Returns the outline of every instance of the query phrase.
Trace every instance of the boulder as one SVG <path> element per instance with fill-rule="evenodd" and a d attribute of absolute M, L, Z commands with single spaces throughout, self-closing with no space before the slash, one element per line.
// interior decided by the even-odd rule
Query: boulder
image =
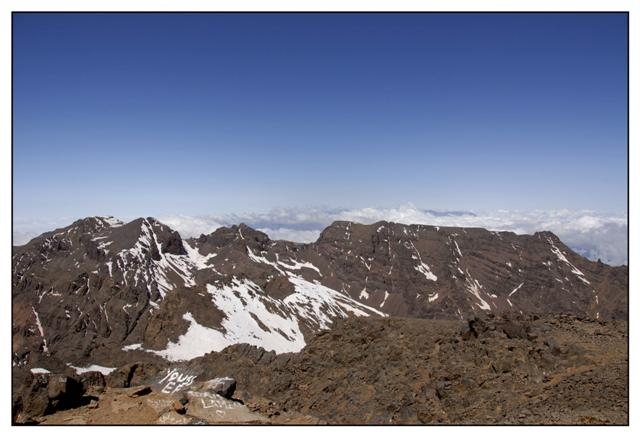
<path fill-rule="evenodd" d="M 49 376 L 49 381 L 47 387 L 47 392 L 49 400 L 49 407 L 47 412 L 70 408 L 78 406 L 82 403 L 82 399 L 84 394 L 84 390 L 82 384 L 77 379 L 64 375 L 58 375 L 54 374 Z"/>
<path fill-rule="evenodd" d="M 34 375 L 31 383 L 22 395 L 19 405 L 15 402 L 14 423 L 28 423 L 32 421 L 36 418 L 44 415 L 48 408 L 49 401 L 47 388 L 49 380 L 49 374 Z"/>
<path fill-rule="evenodd" d="M 92 396 L 96 396 L 104 392 L 106 385 L 105 377 L 102 373 L 95 371 L 91 371 L 79 375 L 79 379 L 84 389 L 86 394 Z"/>
<path fill-rule="evenodd" d="M 447 391 L 451 386 L 451 381 L 441 380 L 436 383 L 436 394 L 439 399 L 441 399 L 445 397 L 447 393 Z"/>
<path fill-rule="evenodd" d="M 182 413 L 178 413 L 174 411 L 168 411 L 160 416 L 155 423 L 163 425 L 181 425 L 192 424 L 194 421 L 194 419 L 183 415 Z"/>
<path fill-rule="evenodd" d="M 206 381 L 202 383 L 198 386 L 198 390 L 217 394 L 227 399 L 231 399 L 235 391 L 236 387 L 236 379 L 229 377 L 222 377 L 220 378 L 216 378 Z"/>
<path fill-rule="evenodd" d="M 501 327 L 502 330 L 506 335 L 509 339 L 528 339 L 529 326 L 524 324 L 513 321 L 505 321 Z"/>
<path fill-rule="evenodd" d="M 185 404 L 182 403 L 178 401 L 175 401 L 172 405 L 174 411 L 179 414 L 184 414 L 186 413 L 186 409 Z"/>
<path fill-rule="evenodd" d="M 244 404 L 226 399 L 218 394 L 206 392 L 189 391 L 185 394 L 189 401 L 187 411 L 187 415 L 195 418 L 200 419 L 206 423 L 264 423 L 268 422 L 266 418 L 251 412 Z"/>
<path fill-rule="evenodd" d="M 35 420 L 40 417 L 54 412 L 60 410 L 77 407 L 82 404 L 83 400 L 84 390 L 82 384 L 76 379 L 66 375 L 58 374 L 38 374 L 33 376 L 30 384 L 23 394 L 19 403 L 15 402 L 14 417 L 14 423 L 27 423 Z"/>
<path fill-rule="evenodd" d="M 149 381 L 163 370 L 160 366 L 152 363 L 133 363 L 118 368 L 109 374 L 106 379 L 106 386 L 114 388 L 125 388 L 147 384 Z"/>
<path fill-rule="evenodd" d="M 151 381 L 151 385 L 154 391 L 169 394 L 179 395 L 184 393 L 186 390 L 191 389 L 198 376 L 198 372 L 193 369 L 179 366 L 175 367 L 171 366 L 156 374 Z"/>
<path fill-rule="evenodd" d="M 125 388 L 129 387 L 132 376 L 137 364 L 128 365 L 122 366 L 113 371 L 107 376 L 106 381 L 107 386 L 113 388 Z"/>

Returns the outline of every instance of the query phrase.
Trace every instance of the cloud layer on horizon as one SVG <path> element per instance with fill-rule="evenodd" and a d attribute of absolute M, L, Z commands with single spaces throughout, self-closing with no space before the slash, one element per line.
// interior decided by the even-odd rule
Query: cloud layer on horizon
<path fill-rule="evenodd" d="M 627 263 L 627 218 L 623 215 L 602 214 L 592 211 L 513 211 L 501 210 L 493 212 L 476 213 L 467 211 L 437 211 L 420 209 L 410 204 L 394 208 L 333 209 L 326 208 L 296 209 L 280 209 L 265 213 L 241 215 L 217 216 L 201 216 L 195 217 L 180 215 L 165 217 L 160 219 L 186 237 L 209 233 L 221 226 L 227 226 L 243 222 L 266 233 L 273 239 L 280 239 L 308 243 L 316 240 L 323 229 L 335 220 L 345 220 L 368 224 L 383 220 L 408 224 L 422 224 L 442 226 L 481 227 L 497 231 L 510 231 L 520 234 L 531 234 L 537 231 L 550 230 L 560 237 L 569 247 L 592 260 L 600 259 L 608 264 L 619 265 Z"/>
<path fill-rule="evenodd" d="M 335 220 L 345 220 L 368 224 L 383 220 L 407 224 L 421 224 L 443 226 L 481 227 L 497 231 L 510 231 L 520 234 L 531 234 L 537 231 L 548 230 L 553 232 L 572 249 L 592 260 L 600 259 L 606 263 L 614 265 L 627 264 L 627 219 L 625 215 L 604 214 L 591 211 L 514 211 L 502 210 L 491 212 L 449 211 L 437 211 L 421 209 L 409 204 L 394 208 L 381 208 L 341 209 L 333 208 L 277 209 L 265 213 L 197 216 L 177 215 L 157 217 L 163 222 L 180 233 L 182 237 L 187 238 L 210 233 L 219 228 L 243 222 L 267 234 L 272 238 L 308 243 L 316 240 L 323 229 Z M 65 222 L 57 221 L 14 222 L 13 244 L 25 244 L 30 238 L 52 229 L 70 224 L 73 220 Z"/>

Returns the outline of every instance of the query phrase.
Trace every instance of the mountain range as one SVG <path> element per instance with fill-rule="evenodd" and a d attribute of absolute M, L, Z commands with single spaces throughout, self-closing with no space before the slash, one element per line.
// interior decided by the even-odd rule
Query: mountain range
<path fill-rule="evenodd" d="M 41 235 L 22 246 L 12 247 L 12 313 L 13 366 L 30 367 L 48 360 L 77 366 L 95 363 L 105 366 L 118 366 L 142 357 L 156 356 L 171 361 L 185 361 L 244 342 L 276 353 L 299 352 L 313 334 L 331 327 L 336 320 L 351 316 L 400 317 L 461 320 L 483 314 L 550 314 L 565 313 L 601 320 L 628 318 L 628 267 L 614 267 L 587 259 L 575 253 L 550 231 L 525 235 L 474 228 L 443 227 L 382 222 L 366 225 L 338 220 L 323 230 L 316 242 L 305 244 L 270 239 L 267 235 L 243 224 L 220 228 L 210 234 L 188 239 L 154 218 L 139 218 L 126 224 L 112 217 L 90 217 Z"/>

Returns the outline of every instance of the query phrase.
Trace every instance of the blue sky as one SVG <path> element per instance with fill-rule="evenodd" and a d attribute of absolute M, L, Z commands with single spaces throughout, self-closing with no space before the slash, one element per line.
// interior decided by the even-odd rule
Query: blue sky
<path fill-rule="evenodd" d="M 623 14 L 176 14 L 18 14 L 13 17 L 14 217 L 22 220 L 111 214 L 119 217 L 251 213 L 278 208 L 302 208 L 318 205 L 341 208 L 392 207 L 406 203 L 435 210 L 580 210 L 624 214 L 627 207 L 627 17 Z"/>

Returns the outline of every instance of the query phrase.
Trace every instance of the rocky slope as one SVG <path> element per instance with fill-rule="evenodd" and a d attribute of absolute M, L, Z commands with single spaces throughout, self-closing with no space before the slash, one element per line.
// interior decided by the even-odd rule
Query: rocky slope
<path fill-rule="evenodd" d="M 599 323 L 593 320 L 580 320 L 570 316 L 472 320 L 468 324 L 414 319 L 368 320 L 347 320 L 335 329 L 314 339 L 302 353 L 270 364 L 264 381 L 256 382 L 256 370 L 245 381 L 239 378 L 239 385 L 253 388 L 265 387 L 264 396 L 277 402 L 277 407 L 315 416 L 330 423 L 373 423 L 528 424 L 628 423 L 628 366 L 626 322 Z M 248 403 L 265 414 L 270 408 L 259 401 L 252 403 Z M 212 357 L 205 367 L 214 371 L 220 361 Z"/>
<path fill-rule="evenodd" d="M 628 424 L 628 327 L 625 321 L 602 321 L 566 315 L 537 317 L 515 315 L 510 317 L 481 317 L 463 321 L 396 318 L 347 318 L 312 336 L 302 352 L 278 354 L 250 345 L 234 345 L 182 364 L 181 370 L 194 376 L 195 380 L 178 393 L 168 394 L 157 382 L 166 383 L 176 364 L 162 363 L 139 363 L 118 368 L 102 381 L 99 373 L 73 376 L 94 392 L 83 405 L 63 405 L 56 377 L 47 378 L 30 376 L 23 398 L 14 400 L 14 418 L 47 424 L 76 423 L 246 423 L 414 424 Z M 228 384 L 211 394 L 211 382 L 232 381 L 236 392 Z"/>
<path fill-rule="evenodd" d="M 238 346 L 194 360 L 192 366 L 200 365 L 204 375 L 230 374 L 238 380 L 238 395 L 253 409 L 266 415 L 292 411 L 314 416 L 329 423 L 357 424 L 362 423 L 416 423 L 495 424 L 524 423 L 535 424 L 628 423 L 628 384 L 627 323 L 620 321 L 603 322 L 566 315 L 518 317 L 481 318 L 462 322 L 439 320 L 404 319 L 348 319 L 313 338 L 301 353 L 280 355 L 266 354 Z"/>
<path fill-rule="evenodd" d="M 23 246 L 14 247 L 12 262 L 13 356 L 14 368 L 102 365 L 111 368 L 138 360 L 188 360 L 241 342 L 281 353 L 300 351 L 313 334 L 348 316 L 403 316 L 462 320 L 471 316 L 486 314 L 568 313 L 600 320 L 627 318 L 628 268 L 615 268 L 579 257 L 550 232 L 522 235 L 478 229 L 449 228 L 381 222 L 370 226 L 338 221 L 324 230 L 316 243 L 304 244 L 270 240 L 265 234 L 241 224 L 188 240 L 153 218 L 141 218 L 125 224 L 113 218 L 93 217 L 39 236 Z"/>

